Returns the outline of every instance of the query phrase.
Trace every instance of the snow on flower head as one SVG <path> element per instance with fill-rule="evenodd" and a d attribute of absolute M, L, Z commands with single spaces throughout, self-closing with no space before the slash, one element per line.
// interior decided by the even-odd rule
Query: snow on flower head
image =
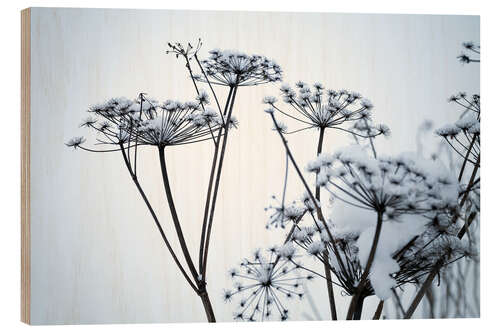
<path fill-rule="evenodd" d="M 393 218 L 406 214 L 424 214 L 447 209 L 452 209 L 457 201 L 457 184 L 440 165 L 433 161 L 415 158 L 410 154 L 402 154 L 398 158 L 380 157 L 376 159 L 370 156 L 358 145 L 354 145 L 339 150 L 330 156 L 336 161 L 325 164 L 323 156 L 309 163 L 308 171 L 318 173 L 318 185 L 322 186 L 328 190 L 334 198 L 354 206 L 388 214 Z"/>
<path fill-rule="evenodd" d="M 85 138 L 80 136 L 81 137 L 75 137 L 70 139 L 66 144 L 68 147 L 72 147 L 76 149 L 77 148 L 82 144 L 85 142 Z"/>
<path fill-rule="evenodd" d="M 294 243 L 289 242 L 285 244 L 278 248 L 277 252 L 279 256 L 283 258 L 288 260 L 292 260 L 294 257 L 296 253 L 296 249 L 293 244 Z"/>
<path fill-rule="evenodd" d="M 445 125 L 435 131 L 436 134 L 445 140 L 456 154 L 460 156 L 463 160 L 473 165 L 479 165 L 480 157 L 480 115 L 481 111 L 480 104 L 480 95 L 474 95 L 470 96 L 465 93 L 459 93 L 449 98 L 449 102 L 458 105 L 461 112 L 459 117 L 454 123 Z"/>
<path fill-rule="evenodd" d="M 276 227 L 285 228 L 287 224 L 291 221 L 295 223 L 297 221 L 303 216 L 306 209 L 305 207 L 295 202 L 286 205 L 279 201 L 274 194 L 271 198 L 271 202 L 269 206 L 265 207 L 264 209 L 268 214 L 268 220 L 265 228 Z"/>
<path fill-rule="evenodd" d="M 266 104 L 271 104 L 271 105 L 277 102 L 277 98 L 273 96 L 266 96 L 265 98 L 264 96 L 263 103 Z"/>
<path fill-rule="evenodd" d="M 253 258 L 245 259 L 241 262 L 239 269 L 233 269 L 230 275 L 235 281 L 234 286 L 232 290 L 224 290 L 224 300 L 229 301 L 238 296 L 242 297 L 236 303 L 236 311 L 234 315 L 235 319 L 250 321 L 262 321 L 277 318 L 283 321 L 289 319 L 289 309 L 285 305 L 285 300 L 302 299 L 304 292 L 302 288 L 302 281 L 312 279 L 312 275 L 303 276 L 299 275 L 299 268 L 291 260 L 294 254 L 294 249 L 291 243 L 278 248 L 274 247 L 268 250 L 266 254 L 258 250 L 254 252 Z"/>
<path fill-rule="evenodd" d="M 225 50 L 225 51 L 214 49 L 209 52 L 210 58 L 200 61 L 210 82 L 216 84 L 232 86 L 244 86 L 257 85 L 272 82 L 281 81 L 282 77 L 282 70 L 280 66 L 273 61 L 263 56 L 257 55 L 249 55 L 236 51 Z M 207 80 L 199 75 L 198 80 L 203 81 Z"/>
<path fill-rule="evenodd" d="M 460 133 L 460 128 L 453 124 L 449 124 L 451 125 L 446 125 L 436 130 L 436 134 L 445 138 L 453 138 L 458 134 Z"/>
<path fill-rule="evenodd" d="M 302 129 L 315 128 L 325 129 L 328 128 L 337 129 L 366 137 L 373 137 L 382 134 L 388 134 L 388 128 L 377 126 L 371 124 L 371 115 L 370 111 L 374 106 L 368 99 L 362 99 L 360 94 L 356 92 L 326 90 L 321 83 L 316 83 L 311 87 L 305 82 L 300 81 L 295 84 L 297 89 L 293 89 L 290 85 L 286 84 L 282 85 L 280 89 L 283 101 L 290 106 L 290 112 L 278 106 L 276 97 L 265 97 L 264 103 L 269 104 L 273 110 L 276 109 L 286 116 L 298 122 L 305 127 Z M 363 119 L 363 123 L 370 127 L 370 131 L 362 133 L 340 127 L 346 122 L 355 122 Z"/>
<path fill-rule="evenodd" d="M 192 143 L 212 139 L 213 133 L 223 127 L 224 123 L 219 113 L 205 106 L 208 102 L 208 93 L 201 91 L 195 101 L 181 102 L 167 99 L 164 103 L 158 103 L 155 99 L 146 98 L 142 93 L 138 99 L 132 100 L 123 97 L 110 99 L 103 103 L 91 106 L 88 111 L 92 114 L 82 122 L 81 126 L 96 131 L 100 142 L 110 145 L 144 145 L 169 146 Z M 229 128 L 235 128 L 238 124 L 236 119 L 232 117 L 229 121 Z"/>
<path fill-rule="evenodd" d="M 307 249 L 308 253 L 315 256 L 320 254 L 324 251 L 325 247 L 323 242 L 321 241 L 314 241 L 309 245 Z"/>

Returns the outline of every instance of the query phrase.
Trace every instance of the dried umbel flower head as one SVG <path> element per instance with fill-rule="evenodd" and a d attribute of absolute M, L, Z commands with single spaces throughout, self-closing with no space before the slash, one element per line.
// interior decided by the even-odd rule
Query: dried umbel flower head
<path fill-rule="evenodd" d="M 480 45 L 475 43 L 471 41 L 466 42 L 462 43 L 464 50 L 458 57 L 459 61 L 465 64 L 467 64 L 475 62 L 480 62 L 479 58 L 480 54 Z"/>
<path fill-rule="evenodd" d="M 277 199 L 274 194 L 271 198 L 272 200 L 269 206 L 265 207 L 264 209 L 268 214 L 269 217 L 265 228 L 276 227 L 285 228 L 289 221 L 295 223 L 301 219 L 301 218 L 305 213 L 307 209 L 302 205 L 294 201 L 290 204 L 287 205 Z"/>
<path fill-rule="evenodd" d="M 440 262 L 444 266 L 462 258 L 474 258 L 476 255 L 472 249 L 471 244 L 458 238 L 452 226 L 445 230 L 428 224 L 424 232 L 416 237 L 412 238 L 410 242 L 398 252 L 394 253 L 393 258 L 398 261 L 399 271 L 394 273 L 394 278 L 400 285 L 419 282 L 419 279 L 432 270 L 435 265 Z"/>
<path fill-rule="evenodd" d="M 72 147 L 75 149 L 77 148 L 86 141 L 84 137 L 80 136 L 81 137 L 76 137 L 72 138 L 66 143 L 65 143 L 68 147 Z"/>
<path fill-rule="evenodd" d="M 403 156 L 396 158 L 382 158 L 376 159 L 370 156 L 357 146 L 350 146 L 331 155 L 335 162 L 320 156 L 314 164 L 319 164 L 319 172 L 313 168 L 309 171 L 318 173 L 317 184 L 325 188 L 337 199 L 356 207 L 372 210 L 384 214 L 390 219 L 394 219 L 403 214 L 421 214 L 452 209 L 457 205 L 458 187 L 455 181 L 441 169 L 430 162 L 414 159 L 409 156 Z"/>
<path fill-rule="evenodd" d="M 237 304 L 237 309 L 235 313 L 235 319 L 251 321 L 261 320 L 262 321 L 272 319 L 274 315 L 281 320 L 287 320 L 289 317 L 289 311 L 285 301 L 292 299 L 302 299 L 304 293 L 302 289 L 302 281 L 313 279 L 312 275 L 302 276 L 298 275 L 298 266 L 292 262 L 295 255 L 295 249 L 290 243 L 281 247 L 273 247 L 269 249 L 264 253 L 259 250 L 255 251 L 252 258 L 243 260 L 238 268 L 230 270 L 229 274 L 235 281 L 233 290 L 225 290 L 223 296 L 225 301 L 231 301 L 237 295 L 242 295 Z"/>
<path fill-rule="evenodd" d="M 200 49 L 202 45 L 202 43 L 201 39 L 198 39 L 198 40 L 195 46 L 188 42 L 186 46 L 178 42 L 170 42 L 167 44 L 169 49 L 165 52 L 168 54 L 170 53 L 175 54 L 176 58 L 180 56 L 184 57 L 189 58 L 197 53 Z"/>
<path fill-rule="evenodd" d="M 383 300 L 392 296 L 391 289 L 403 286 L 408 283 L 417 283 L 439 263 L 444 267 L 453 262 L 464 257 L 473 258 L 474 254 L 467 243 L 459 240 L 454 226 L 446 225 L 439 226 L 424 219 L 404 219 L 398 222 L 387 220 L 384 224 L 377 249 L 377 253 L 369 277 L 369 283 L 365 284 L 362 291 L 363 298 L 375 294 Z M 329 269 L 337 279 L 331 283 L 341 288 L 344 294 L 353 295 L 359 291 L 358 287 L 364 272 L 366 260 L 373 236 L 373 227 L 366 227 L 359 230 L 346 232 L 329 223 L 329 228 L 334 240 L 333 243 L 321 225 L 303 226 L 297 225 L 290 240 L 296 245 L 295 256 L 299 256 L 303 253 L 327 265 Z M 308 272 L 314 272 L 315 267 L 298 266 Z M 448 222 L 450 216 L 443 216 Z M 326 249 L 328 256 L 324 255 Z"/>
<path fill-rule="evenodd" d="M 436 134 L 444 139 L 457 154 L 465 161 L 474 164 L 479 164 L 480 152 L 480 96 L 476 95 L 468 96 L 464 93 L 459 93 L 449 98 L 449 102 L 459 105 L 461 110 L 461 114 L 458 120 L 454 123 L 443 126 L 435 131 Z"/>
<path fill-rule="evenodd" d="M 299 81 L 296 85 L 297 91 L 286 84 L 282 85 L 281 90 L 283 100 L 290 108 L 289 112 L 279 107 L 277 98 L 272 96 L 265 97 L 263 103 L 269 105 L 269 112 L 276 110 L 288 117 L 301 123 L 304 127 L 294 132 L 312 128 L 324 129 L 329 128 L 341 130 L 362 137 L 373 137 L 381 134 L 388 135 L 389 131 L 388 127 L 384 125 L 374 126 L 371 121 L 371 112 L 373 105 L 369 100 L 362 98 L 360 94 L 356 92 L 349 92 L 345 90 L 325 90 L 322 84 L 316 82 L 311 89 L 305 82 Z M 345 122 L 358 123 L 357 127 L 350 129 L 342 127 Z"/>
<path fill-rule="evenodd" d="M 282 70 L 280 66 L 273 61 L 263 56 L 257 55 L 249 55 L 239 52 L 227 50 L 223 51 L 215 49 L 210 51 L 210 58 L 201 61 L 204 71 L 208 78 L 211 84 L 231 86 L 249 86 L 263 84 L 270 82 L 282 81 Z M 200 81 L 207 81 L 204 75 L 195 77 Z"/>
<path fill-rule="evenodd" d="M 209 102 L 207 93 L 200 92 L 195 102 L 181 102 L 169 100 L 161 103 L 146 98 L 141 94 L 139 99 L 133 100 L 122 98 L 113 98 L 103 103 L 90 107 L 89 111 L 92 115 L 84 120 L 81 126 L 94 130 L 99 134 L 98 143 L 108 145 L 132 145 L 136 146 L 151 145 L 162 147 L 186 144 L 213 139 L 213 132 L 223 128 L 223 121 L 219 113 L 207 107 Z M 229 121 L 229 128 L 237 127 L 237 120 L 232 117 L 224 121 Z M 71 141 L 71 146 L 78 148 L 83 141 Z"/>
<path fill-rule="evenodd" d="M 359 261 L 356 241 L 359 236 L 351 233 L 347 233 L 339 234 L 331 223 L 328 223 L 330 234 L 334 236 L 334 240 L 333 244 L 324 226 L 320 224 L 314 224 L 310 226 L 301 225 L 297 225 L 290 239 L 300 251 L 302 251 L 307 255 L 327 265 L 329 269 L 337 279 L 331 282 L 342 289 L 345 294 L 352 295 L 355 293 L 363 271 Z M 366 296 L 373 294 L 373 289 L 368 285 L 365 292 Z M 302 269 L 311 272 L 313 268 L 306 268 L 305 265 L 298 265 Z M 321 275 L 319 272 L 315 274 Z"/>

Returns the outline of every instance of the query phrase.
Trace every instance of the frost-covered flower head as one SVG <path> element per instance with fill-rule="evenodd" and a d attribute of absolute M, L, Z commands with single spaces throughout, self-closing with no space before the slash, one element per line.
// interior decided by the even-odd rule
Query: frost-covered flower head
<path fill-rule="evenodd" d="M 335 232 L 334 226 L 328 222 L 330 233 L 334 235 L 334 242 L 333 244 L 324 225 L 316 224 L 309 226 L 301 226 L 297 225 L 290 239 L 300 251 L 313 258 L 329 266 L 330 270 L 337 279 L 333 283 L 342 289 L 345 294 L 352 295 L 355 293 L 363 271 L 358 258 L 358 250 L 356 242 L 359 235 L 348 233 L 339 234 Z M 373 290 L 368 284 L 366 294 L 373 294 Z M 327 252 L 328 256 L 325 256 L 325 249 Z"/>
<path fill-rule="evenodd" d="M 373 266 L 369 276 L 369 283 L 365 284 L 362 291 L 363 298 L 376 294 L 380 299 L 384 300 L 392 296 L 391 289 L 403 286 L 408 283 L 420 283 L 422 278 L 434 268 L 438 262 L 444 267 L 457 260 L 464 257 L 470 258 L 475 255 L 468 244 L 456 237 L 456 226 L 451 226 L 446 223 L 450 220 L 443 217 L 443 223 L 429 222 L 425 219 L 419 221 L 407 220 L 403 223 L 391 221 L 384 223 Z M 353 295 L 357 292 L 364 270 L 364 266 L 373 238 L 373 226 L 358 230 L 344 231 L 329 223 L 330 232 L 334 235 L 334 243 L 327 235 L 323 227 L 319 226 L 297 226 L 290 240 L 296 247 L 295 255 L 306 254 L 323 263 L 327 263 L 330 270 L 337 280 L 332 282 L 342 289 L 344 295 Z M 300 266 L 310 273 L 315 267 Z M 328 256 L 324 256 L 324 250 L 328 251 Z"/>
<path fill-rule="evenodd" d="M 437 129 L 435 133 L 447 141 L 454 151 L 465 160 L 473 164 L 479 163 L 480 147 L 480 96 L 476 95 L 468 96 L 464 93 L 459 93 L 449 98 L 449 102 L 457 104 L 461 110 L 460 118 L 454 123 L 445 125 Z"/>
<path fill-rule="evenodd" d="M 81 137 L 75 137 L 70 139 L 66 144 L 68 147 L 72 147 L 75 149 L 77 148 L 86 141 L 84 137 L 80 136 Z"/>
<path fill-rule="evenodd" d="M 475 62 L 480 62 L 479 55 L 480 57 L 480 45 L 475 43 L 471 41 L 466 42 L 462 43 L 464 50 L 458 57 L 459 61 L 465 64 L 467 64 Z"/>
<path fill-rule="evenodd" d="M 345 131 L 363 137 L 373 137 L 381 134 L 388 135 L 389 133 L 387 126 L 383 125 L 373 126 L 371 119 L 371 112 L 373 105 L 369 100 L 362 98 L 360 94 L 356 92 L 349 92 L 345 90 L 325 90 L 322 84 L 318 83 L 314 84 L 312 88 L 304 82 L 300 81 L 296 84 L 296 89 L 291 88 L 288 84 L 282 85 L 281 90 L 283 101 L 289 106 L 290 110 L 285 110 L 279 107 L 277 98 L 272 96 L 265 97 L 263 103 L 268 104 L 272 110 L 276 110 L 288 117 L 299 122 L 304 126 L 301 130 L 312 128 L 330 128 Z M 359 123 L 357 128 L 349 129 L 341 126 L 347 122 L 352 124 Z"/>
<path fill-rule="evenodd" d="M 163 103 L 159 103 L 153 100 L 147 99 L 142 95 L 139 99 L 133 100 L 122 98 L 113 98 L 101 104 L 91 106 L 88 111 L 92 115 L 84 120 L 81 126 L 95 130 L 99 135 L 97 139 L 99 144 L 114 145 L 152 145 L 162 147 L 192 143 L 212 139 L 212 133 L 222 127 L 223 122 L 219 113 L 205 106 L 209 103 L 207 94 L 202 92 L 197 97 L 197 102 L 187 102 L 183 103 L 176 101 L 168 100 Z M 237 121 L 233 116 L 229 121 L 229 127 L 237 127 Z M 74 141 L 72 147 L 80 147 L 81 142 Z"/>
<path fill-rule="evenodd" d="M 326 188 L 334 198 L 354 206 L 371 210 L 384 214 L 388 219 L 393 219 L 405 214 L 422 214 L 452 209 L 456 206 L 458 193 L 456 181 L 443 170 L 430 161 L 419 160 L 410 156 L 401 155 L 397 158 L 384 157 L 376 159 L 370 156 L 358 146 L 351 146 L 340 150 L 331 155 L 321 156 L 309 164 L 307 170 L 318 174 L 317 185 Z"/>
<path fill-rule="evenodd" d="M 312 275 L 302 276 L 298 275 L 299 267 L 292 262 L 295 255 L 295 249 L 290 243 L 279 247 L 271 247 L 265 254 L 258 250 L 254 252 L 252 258 L 243 260 L 238 268 L 230 270 L 229 274 L 235 281 L 233 290 L 224 290 L 224 301 L 232 301 L 235 296 L 242 296 L 237 302 L 237 308 L 235 314 L 235 319 L 251 321 L 272 319 L 273 317 L 286 321 L 289 317 L 287 301 L 291 299 L 302 299 L 304 293 L 302 289 L 302 281 L 313 279 Z"/>
<path fill-rule="evenodd" d="M 457 260 L 464 257 L 473 259 L 476 255 L 468 243 L 456 237 L 455 225 L 445 230 L 428 225 L 425 231 L 419 235 L 411 239 L 407 244 L 398 251 L 393 254 L 393 259 L 397 261 L 399 268 L 398 272 L 394 272 L 394 278 L 397 282 L 399 287 L 405 283 L 414 283 L 419 281 L 426 273 L 430 272 L 437 262 L 441 262 L 444 266 Z"/>
<path fill-rule="evenodd" d="M 240 52 L 227 50 L 223 51 L 216 49 L 209 51 L 210 55 L 208 59 L 200 61 L 209 80 L 213 84 L 232 86 L 249 86 L 262 84 L 272 82 L 281 81 L 282 77 L 282 69 L 278 64 L 264 56 L 258 55 L 248 55 Z M 197 76 L 196 78 L 201 81 L 206 81 L 205 76 Z"/>
<path fill-rule="evenodd" d="M 271 204 L 263 209 L 267 212 L 269 217 L 265 228 L 276 227 L 285 228 L 288 222 L 292 221 L 294 224 L 301 219 L 301 218 L 305 213 L 307 209 L 299 203 L 295 202 L 295 201 L 287 205 L 277 199 L 274 194 L 271 198 Z"/>

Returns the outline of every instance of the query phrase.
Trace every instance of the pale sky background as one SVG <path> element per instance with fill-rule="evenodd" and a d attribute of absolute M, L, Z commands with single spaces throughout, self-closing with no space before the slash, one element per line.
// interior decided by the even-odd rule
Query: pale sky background
<path fill-rule="evenodd" d="M 200 301 L 180 275 L 165 247 L 118 154 L 94 154 L 68 149 L 63 144 L 68 138 L 89 133 L 78 128 L 88 106 L 117 96 L 136 97 L 140 91 L 158 99 L 194 99 L 194 93 L 182 61 L 165 54 L 167 41 L 203 41 L 202 58 L 211 48 L 232 49 L 273 58 L 284 70 L 284 82 L 322 82 L 326 88 L 355 90 L 373 102 L 374 121 L 388 124 L 393 132 L 391 138 L 377 140 L 377 148 L 387 154 L 414 150 L 417 127 L 427 118 L 437 125 L 452 122 L 458 114 L 457 109 L 447 103 L 447 97 L 459 91 L 479 94 L 479 68 L 475 65 L 462 65 L 456 59 L 463 41 L 479 41 L 479 16 L 264 13 L 144 10 L 32 9 L 31 185 L 32 284 L 31 319 L 34 324 L 63 323 L 105 323 L 206 321 Z M 282 147 L 261 104 L 263 96 L 279 94 L 278 85 L 240 88 L 235 111 L 241 127 L 230 135 L 212 238 L 208 272 L 208 288 L 218 321 L 231 321 L 235 305 L 222 302 L 222 289 L 232 287 L 226 272 L 254 249 L 278 244 L 284 235 L 278 231 L 266 231 L 263 207 L 268 204 L 270 195 L 281 190 L 284 164 Z M 212 148 L 208 143 L 168 149 L 167 158 L 179 214 L 192 252 L 196 253 Z M 144 186 L 168 233 L 172 235 L 171 222 L 164 197 L 156 153 L 143 154 L 140 166 Z M 314 156 L 317 132 L 309 131 L 290 137 L 290 143 L 302 166 Z M 323 318 L 329 318 L 324 282 L 318 280 L 308 287 Z M 326 137 L 325 151 L 331 151 L 350 142 L 343 134 L 329 132 Z M 303 313 L 312 313 L 306 301 L 290 306 L 292 319 L 305 319 Z M 348 299 L 337 292 L 339 315 L 344 318 Z M 289 195 L 301 192 L 300 187 L 291 185 Z M 373 297 L 365 302 L 367 309 L 378 302 Z M 439 141 L 431 136 L 426 142 L 430 145 Z M 337 218 L 345 218 L 345 212 L 339 210 Z M 298 183 L 293 174 L 289 182 Z"/>

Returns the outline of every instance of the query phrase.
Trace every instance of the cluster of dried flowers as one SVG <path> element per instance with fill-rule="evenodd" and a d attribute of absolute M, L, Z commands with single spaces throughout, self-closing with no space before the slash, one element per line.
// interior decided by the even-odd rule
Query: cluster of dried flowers
<path fill-rule="evenodd" d="M 198 60 L 198 52 L 202 45 L 200 39 L 196 46 L 171 43 L 167 52 L 184 61 L 195 91 L 194 101 L 182 102 L 170 100 L 160 103 L 147 97 L 145 93 L 140 93 L 137 99 L 115 98 L 89 108 L 90 116 L 80 125 L 96 132 L 96 145 L 103 145 L 110 148 L 97 149 L 84 146 L 85 141 L 84 137 L 76 137 L 66 142 L 67 146 L 93 152 L 121 152 L 126 167 L 137 189 L 150 212 L 163 240 L 183 277 L 202 301 L 209 322 L 216 321 L 210 298 L 207 292 L 206 276 L 210 238 L 214 220 L 219 186 L 222 175 L 222 168 L 230 130 L 237 127 L 238 123 L 234 115 L 236 95 L 240 86 L 253 86 L 281 80 L 282 70 L 277 64 L 263 56 L 247 55 L 240 52 L 212 50 L 208 60 Z M 204 217 L 200 224 L 201 236 L 198 252 L 198 265 L 196 265 L 192 250 L 188 248 L 181 222 L 172 193 L 165 154 L 167 147 L 203 142 L 210 140 L 213 144 L 213 158 L 209 170 L 209 181 L 206 199 L 204 203 Z M 157 147 L 162 180 L 176 235 L 166 235 L 162 223 L 158 218 L 148 196 L 143 190 L 137 168 L 137 162 L 140 150 L 149 146 Z M 228 92 L 224 105 L 220 103 L 221 98 L 217 95 L 213 85 L 227 86 Z M 182 253 L 177 253 L 172 246 L 172 238 L 177 238 Z M 217 108 L 207 107 L 213 99 Z M 203 89 L 202 85 L 207 86 L 210 94 Z M 194 72 L 193 65 L 199 70 L 198 74 Z M 276 299 L 268 296 L 267 300 Z M 181 263 L 181 256 L 185 264 Z"/>
<path fill-rule="evenodd" d="M 346 319 L 360 319 L 363 311 L 363 300 L 375 294 L 381 299 L 373 319 L 380 318 L 385 300 L 394 297 L 399 301 L 398 291 L 408 284 L 419 285 L 420 289 L 406 311 L 399 302 L 403 317 L 411 317 L 434 278 L 445 267 L 462 258 L 475 256 L 470 244 L 462 240 L 472 222 L 479 218 L 480 104 L 479 96 L 461 93 L 449 99 L 464 109 L 456 123 L 437 129 L 437 134 L 444 138 L 462 161 L 458 179 L 436 161 L 426 160 L 411 154 L 390 157 L 378 155 L 374 139 L 380 136 L 390 136 L 390 130 L 386 125 L 374 123 L 372 117 L 373 104 L 358 93 L 344 90 L 326 90 L 321 83 L 309 85 L 299 80 L 295 89 L 285 84 L 280 87 L 283 107 L 274 96 L 265 97 L 263 102 L 285 150 L 286 166 L 283 192 L 265 209 L 270 216 L 265 226 L 288 230 L 284 242 L 265 251 L 257 250 L 250 259 L 243 259 L 238 268 L 229 271 L 235 285 L 224 292 L 224 300 L 229 302 L 238 297 L 233 318 L 243 320 L 290 319 L 289 299 L 302 299 L 305 293 L 304 283 L 315 278 L 324 279 L 332 320 L 338 319 L 333 287 L 341 288 L 343 295 L 352 296 Z M 211 50 L 208 59 L 200 60 L 197 56 L 202 44 L 200 40 L 196 46 L 172 43 L 167 52 L 184 61 L 195 92 L 193 101 L 181 102 L 170 100 L 160 103 L 141 93 L 136 99 L 114 98 L 89 108 L 90 116 L 80 125 L 97 133 L 95 144 L 110 148 L 96 149 L 84 146 L 85 138 L 76 137 L 66 142 L 67 146 L 93 152 L 121 152 L 126 167 L 180 272 L 202 301 L 208 321 L 215 322 L 215 316 L 206 287 L 208 252 L 224 158 L 230 129 L 237 128 L 238 122 L 233 114 L 238 88 L 282 81 L 282 68 L 264 56 L 247 55 L 239 52 Z M 187 245 L 171 191 L 164 151 L 166 147 L 210 141 L 214 149 L 201 229 L 198 263 Z M 176 253 L 171 245 L 172 235 L 167 236 L 147 195 L 142 188 L 137 167 L 139 150 L 148 146 L 156 146 L 166 196 L 181 253 Z M 312 128 L 319 132 L 315 155 L 306 167 L 297 164 L 286 136 Z M 323 153 L 324 138 L 327 133 L 348 135 L 354 139 L 353 145 L 330 153 Z M 285 202 L 289 162 L 297 173 L 305 192 L 289 204 Z M 368 212 L 366 221 L 345 223 L 337 219 L 337 204 Z M 480 62 L 468 53 L 479 55 L 479 47 L 473 43 L 464 43 L 465 53 L 458 57 L 464 63 Z M 277 119 L 277 115 L 296 123 L 300 128 L 289 131 L 286 124 Z M 215 93 L 214 85 L 228 87 L 225 101 Z M 303 170 L 316 176 L 313 185 L 307 182 Z M 326 194 L 331 207 L 326 213 L 322 195 Z M 216 107 L 209 107 L 213 99 Z M 201 87 L 206 86 L 210 94 Z"/>
<path fill-rule="evenodd" d="M 327 90 L 318 82 L 311 88 L 300 80 L 296 85 L 298 92 L 285 84 L 280 89 L 283 101 L 289 109 L 280 108 L 277 97 L 267 97 L 262 101 L 269 106 L 265 111 L 269 114 L 286 152 L 285 184 L 281 198 L 273 195 L 271 204 L 265 209 L 269 217 L 265 227 L 289 229 L 282 246 L 287 249 L 288 258 L 276 257 L 275 266 L 281 261 L 294 264 L 296 269 L 326 281 L 325 295 L 328 295 L 332 319 L 337 320 L 336 302 L 332 286 L 340 287 L 343 295 L 352 296 L 346 319 L 360 319 L 363 311 L 363 302 L 366 297 L 377 295 L 381 302 L 372 318 L 380 318 L 384 303 L 388 299 L 397 300 L 403 318 L 410 318 L 437 274 L 461 258 L 473 258 L 477 255 L 473 243 L 462 239 L 470 224 L 477 219 L 479 207 L 479 180 L 478 173 L 480 153 L 480 103 L 478 94 L 468 98 L 463 92 L 449 99 L 464 109 L 460 117 L 455 123 L 436 130 L 437 134 L 445 139 L 456 153 L 462 164 L 458 179 L 437 160 L 426 160 L 414 154 L 404 154 L 394 157 L 378 156 L 373 138 L 382 134 L 386 136 L 391 132 L 386 125 L 373 125 L 371 114 L 372 104 L 355 92 Z M 286 136 L 306 129 L 318 129 L 317 157 L 304 167 L 297 166 Z M 322 153 L 326 128 L 353 135 L 356 144 L 329 154 Z M 305 190 L 305 194 L 289 203 L 284 202 L 289 160 L 293 165 Z M 336 212 L 338 205 L 346 205 L 353 208 L 371 212 L 372 220 L 361 223 L 339 221 Z M 407 284 L 416 285 L 418 291 L 407 309 L 403 308 L 398 292 Z M 288 131 L 288 125 L 277 119 L 278 114 L 302 126 L 296 130 Z M 321 192 L 328 194 L 331 208 L 327 216 L 323 211 L 325 206 L 321 199 Z M 316 174 L 315 184 L 307 184 L 301 170 Z M 472 43 L 463 43 L 465 50 L 479 55 L 479 47 Z M 463 63 L 479 62 L 464 53 L 459 58 Z M 467 165 L 474 167 L 467 182 L 463 185 Z M 298 257 L 313 258 L 306 264 L 297 262 Z M 370 141 L 369 149 L 359 143 L 361 139 Z M 245 318 L 243 312 L 238 314 L 239 319 L 254 319 L 254 315 Z"/>

